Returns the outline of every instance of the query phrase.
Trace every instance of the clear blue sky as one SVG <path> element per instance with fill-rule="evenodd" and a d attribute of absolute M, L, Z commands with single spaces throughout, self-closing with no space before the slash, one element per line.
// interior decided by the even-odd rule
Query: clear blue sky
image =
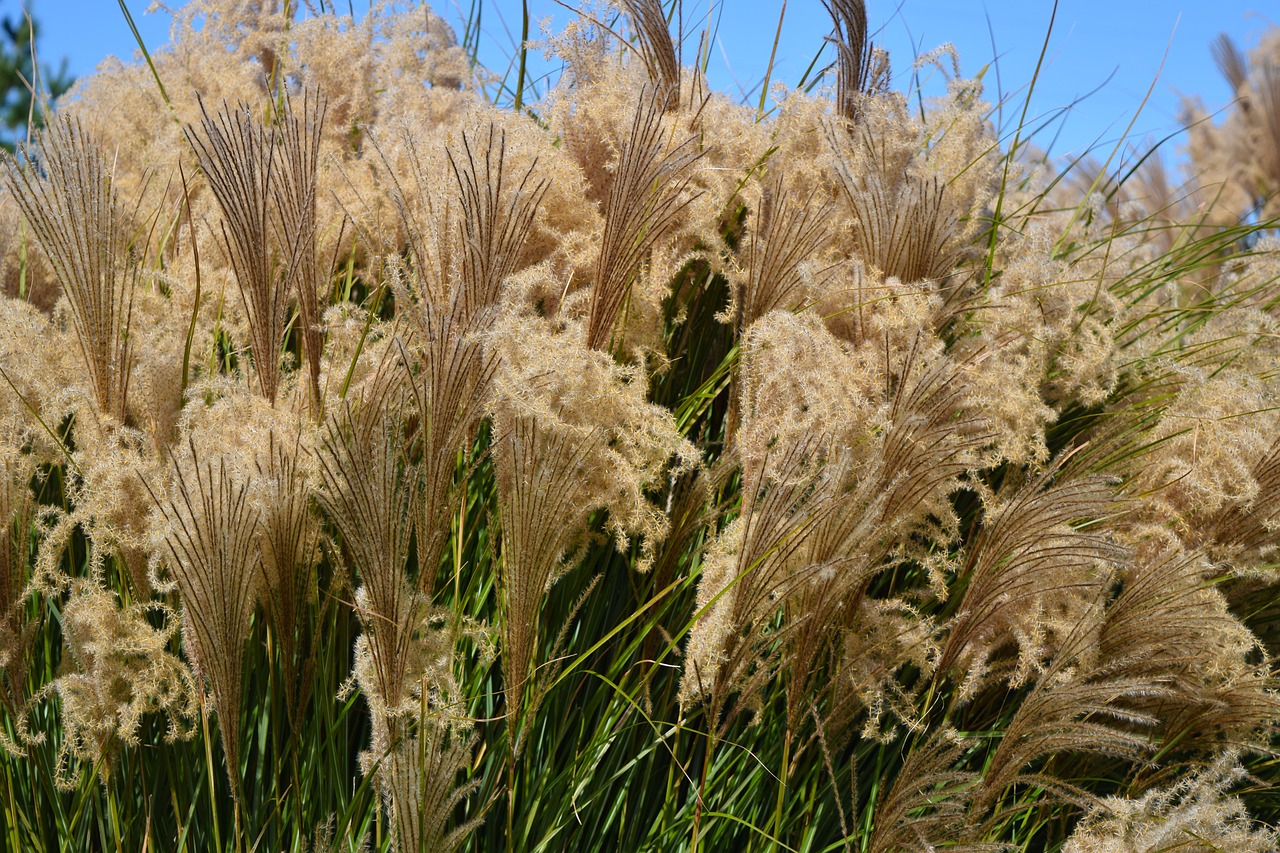
<path fill-rule="evenodd" d="M 1137 138 L 1163 136 L 1175 131 L 1180 93 L 1201 95 L 1211 107 L 1224 105 L 1230 95 L 1211 61 L 1208 42 L 1221 30 L 1250 47 L 1263 29 L 1280 21 L 1280 12 L 1267 0 L 1061 0 L 1029 115 L 1047 118 L 1085 96 L 1066 116 L 1053 153 L 1064 154 L 1097 144 L 1109 146 L 1122 134 L 1154 79 L 1152 96 L 1132 130 Z M 907 88 L 914 54 L 951 41 L 959 51 L 962 71 L 971 75 L 998 58 L 999 86 L 1006 94 L 1005 121 L 1016 120 L 1049 24 L 1052 0 L 868 0 L 869 13 L 876 40 L 891 51 L 897 88 Z M 685 0 L 686 62 L 691 62 L 709 10 L 718 29 L 709 65 L 712 85 L 730 93 L 751 92 L 756 102 L 784 0 Z M 133 56 L 134 42 L 116 0 L 32 0 L 32 8 L 42 24 L 42 62 L 56 64 L 65 55 L 74 74 L 86 74 L 106 55 Z M 773 79 L 796 83 L 832 28 L 821 0 L 788 0 Z M 482 59 L 501 74 L 520 34 L 521 0 L 484 0 Z M 151 0 L 126 0 L 150 49 L 168 41 L 168 15 L 143 13 Z M 533 34 L 544 16 L 561 26 L 572 14 L 552 0 L 529 0 Z M 452 22 L 460 22 L 471 0 L 445 0 L 432 6 Z M 989 98 L 996 101 L 997 79 L 995 65 L 986 74 Z M 0 0 L 0 14 L 14 14 L 21 8 L 16 0 Z M 353 0 L 358 12 L 370 0 Z M 820 62 L 829 62 L 832 52 L 828 47 Z M 1270 15 L 1252 11 L 1271 6 Z"/>

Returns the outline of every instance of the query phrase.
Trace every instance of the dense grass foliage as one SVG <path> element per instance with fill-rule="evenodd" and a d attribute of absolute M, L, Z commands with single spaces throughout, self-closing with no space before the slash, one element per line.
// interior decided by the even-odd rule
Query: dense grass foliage
<path fill-rule="evenodd" d="M 1280 141 L 1280 37 L 1267 36 L 1252 55 L 1223 40 L 1213 50 L 1240 98 L 1218 123 L 1190 111 L 1189 180 L 1173 186 L 1157 150 L 1119 148 L 1104 161 L 1049 162 L 1020 127 L 994 128 L 984 89 L 943 49 L 919 60 L 947 84 L 933 96 L 892 91 L 889 57 L 871 42 L 862 0 L 830 0 L 836 61 L 820 76 L 747 107 L 714 93 L 672 36 L 670 3 L 630 0 L 590 12 L 546 43 L 565 70 L 545 92 L 528 88 L 523 55 L 511 80 L 494 81 L 430 10 L 388 2 L 362 17 L 219 0 L 191 0 L 178 12 L 172 43 L 135 64 L 108 63 L 77 85 L 27 151 L 5 158 L 0 213 L 6 293 L 0 301 L 0 830 L 11 850 L 310 850 L 1266 851 L 1276 848 L 1280 529 Z"/>

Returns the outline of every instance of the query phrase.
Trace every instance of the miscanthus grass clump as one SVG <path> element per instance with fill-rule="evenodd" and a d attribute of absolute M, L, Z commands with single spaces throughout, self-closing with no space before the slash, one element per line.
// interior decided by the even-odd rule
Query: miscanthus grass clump
<path fill-rule="evenodd" d="M 872 42 L 862 0 L 831 0 L 833 65 L 748 107 L 709 89 L 697 57 L 682 54 L 680 12 L 652 0 L 593 7 L 542 45 L 564 68 L 552 85 L 530 86 L 524 59 L 503 82 L 473 64 L 474 32 L 462 39 L 426 7 L 383 2 L 356 18 L 328 7 L 193 0 L 176 12 L 171 44 L 130 65 L 110 60 L 59 103 L 28 147 L 2 161 L 0 378 L 0 837 L 11 850 L 1028 850 L 1275 850 L 1280 551 L 1280 196 L 1280 38 L 1268 34 L 1251 54 L 1222 39 L 1212 49 L 1239 99 L 1219 119 L 1189 102 L 1188 179 L 1176 184 L 1157 150 L 1127 148 L 1065 166 L 1035 154 L 1022 128 L 994 128 L 992 98 L 945 47 L 915 61 L 944 83 L 931 93 L 897 91 L 890 57 Z"/>

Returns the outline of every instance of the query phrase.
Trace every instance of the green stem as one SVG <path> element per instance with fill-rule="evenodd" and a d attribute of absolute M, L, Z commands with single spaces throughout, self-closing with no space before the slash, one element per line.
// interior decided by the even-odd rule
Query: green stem
<path fill-rule="evenodd" d="M 671 749 L 671 761 L 668 767 L 666 786 L 659 837 L 665 837 L 670 811 L 675 802 L 674 788 L 676 768 L 679 762 L 678 753 L 678 744 L 680 735 L 682 731 L 683 717 L 677 720 L 675 733 L 672 740 Z"/>
<path fill-rule="evenodd" d="M 106 784 L 106 791 L 108 806 L 115 846 L 117 853 L 123 853 L 121 826 L 114 788 L 113 784 Z"/>
<path fill-rule="evenodd" d="M 128 26 L 150 70 L 166 106 L 171 106 L 170 98 L 161 80 L 157 69 L 132 16 L 124 0 L 119 0 L 119 5 Z"/>
<path fill-rule="evenodd" d="M 527 0 L 522 0 L 522 29 L 516 88 L 513 107 L 517 113 L 521 111 L 523 106 L 523 91 L 526 75 L 526 61 L 528 49 L 529 25 L 530 20 Z"/>
<path fill-rule="evenodd" d="M 514 849 L 514 819 L 516 795 L 515 757 L 513 744 L 508 752 L 508 802 L 506 835 L 507 839 L 507 849 Z"/>
<path fill-rule="evenodd" d="M 209 734 L 207 704 L 201 696 L 201 709 L 202 737 L 204 746 L 209 787 L 209 798 L 212 817 L 212 826 L 214 837 L 215 849 L 219 851 L 223 850 L 221 839 L 217 805 L 216 782 L 211 744 Z"/>
<path fill-rule="evenodd" d="M 4 763 L 7 793 L 6 812 L 8 817 L 7 824 L 9 828 L 9 837 L 10 849 L 20 849 L 18 829 L 18 814 L 13 787 L 12 764 L 9 756 L 7 754 L 0 757 Z"/>
<path fill-rule="evenodd" d="M 698 853 L 700 838 L 700 827 L 707 779 L 716 743 L 716 733 L 714 729 L 714 720 L 719 714 L 712 714 L 710 720 L 713 724 L 708 727 L 708 744 L 700 774 L 700 778 L 694 814 L 690 847 L 690 853 Z"/>
<path fill-rule="evenodd" d="M 786 787 L 789 771 L 790 750 L 793 736 L 792 728 L 788 727 L 784 740 L 782 758 L 779 775 L 777 795 L 773 825 L 773 850 L 778 852 L 782 831 L 782 824 Z"/>

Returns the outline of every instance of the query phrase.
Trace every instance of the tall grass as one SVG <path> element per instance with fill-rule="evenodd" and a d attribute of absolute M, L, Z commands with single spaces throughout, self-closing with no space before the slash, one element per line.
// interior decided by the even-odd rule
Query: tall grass
<path fill-rule="evenodd" d="M 889 86 L 889 57 L 872 43 L 863 2 L 830 2 L 836 56 L 822 86 L 781 91 L 772 111 L 723 98 L 681 54 L 679 5 L 630 0 L 548 38 L 566 70 L 541 98 L 526 88 L 525 56 L 510 101 L 488 103 L 469 49 L 430 11 L 381 5 L 365 16 L 195 0 L 179 10 L 173 45 L 86 78 L 29 150 L 5 160 L 6 297 L 0 300 L 0 725 L 0 829 L 8 849 L 89 850 L 1269 850 L 1277 847 L 1274 748 L 1280 521 L 1280 289 L 1273 154 L 1275 37 L 1250 54 L 1221 41 L 1214 53 L 1241 98 L 1224 122 L 1191 128 L 1192 179 L 1175 186 L 1156 151 L 1062 169 L 1032 153 L 1023 129 L 997 131 L 980 81 L 956 77 L 922 112 Z"/>

